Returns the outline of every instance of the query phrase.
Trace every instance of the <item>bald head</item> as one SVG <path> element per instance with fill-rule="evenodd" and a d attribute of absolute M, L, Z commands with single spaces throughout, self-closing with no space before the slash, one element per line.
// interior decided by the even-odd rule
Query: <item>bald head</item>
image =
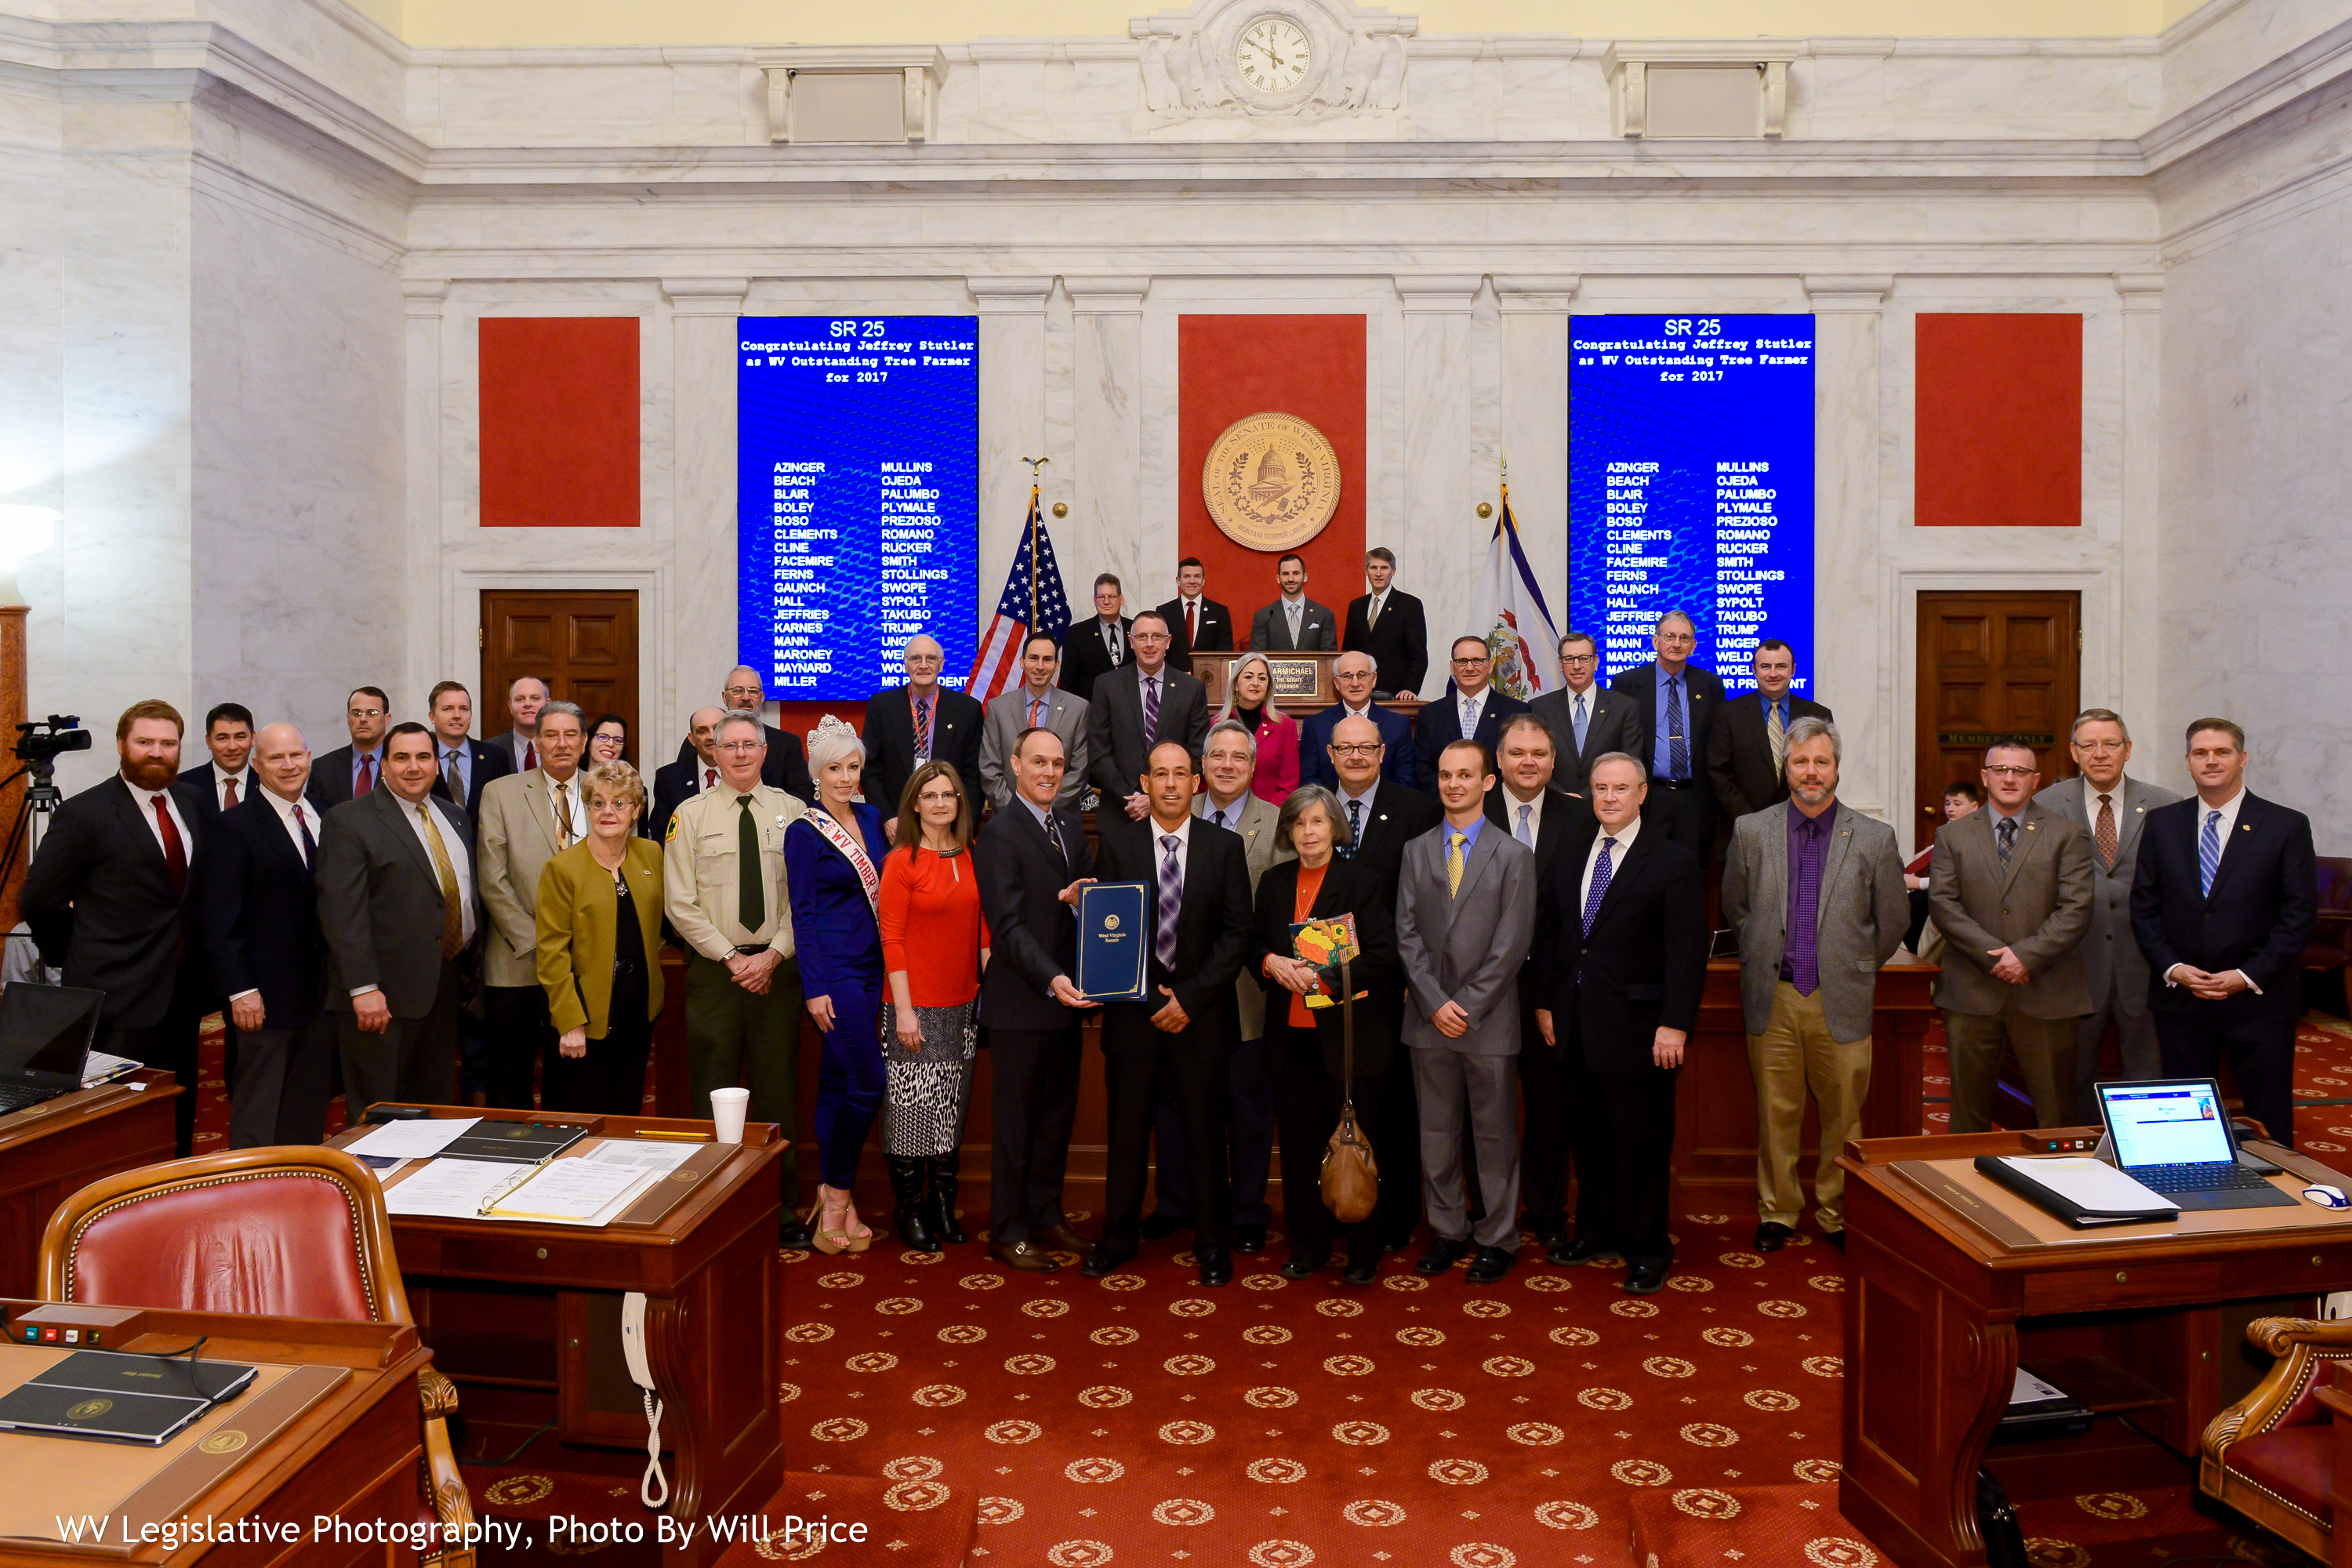
<path fill-rule="evenodd" d="M 730 671 L 722 689 L 722 701 L 726 709 L 758 712 L 764 704 L 765 696 L 763 681 L 760 672 L 749 666 L 739 665 Z"/>
<path fill-rule="evenodd" d="M 311 756 L 305 736 L 290 722 L 276 722 L 264 727 L 255 738 L 251 764 L 265 788 L 283 801 L 293 802 L 300 800 L 310 773 Z"/>
<path fill-rule="evenodd" d="M 936 687 L 944 665 L 944 649 L 938 641 L 927 635 L 919 635 L 907 643 L 903 656 L 903 666 L 910 685 L 918 694 L 927 696 Z"/>
<path fill-rule="evenodd" d="M 1333 664 L 1334 682 L 1341 700 L 1349 708 L 1361 709 L 1370 701 L 1374 689 L 1375 665 L 1370 656 L 1359 650 L 1342 654 Z"/>
<path fill-rule="evenodd" d="M 1379 779 L 1385 755 L 1380 728 L 1368 717 L 1349 716 L 1342 718 L 1333 730 L 1329 749 L 1330 763 L 1346 793 L 1352 796 L 1360 795 Z"/>
<path fill-rule="evenodd" d="M 706 767 L 715 768 L 717 764 L 716 747 L 716 729 L 724 716 L 724 710 L 715 707 L 705 707 L 696 710 L 689 717 L 689 741 Z"/>

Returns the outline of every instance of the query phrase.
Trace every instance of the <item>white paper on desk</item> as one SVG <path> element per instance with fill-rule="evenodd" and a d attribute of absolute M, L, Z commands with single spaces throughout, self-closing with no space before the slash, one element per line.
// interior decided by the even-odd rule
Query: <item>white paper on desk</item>
<path fill-rule="evenodd" d="M 479 1118 L 421 1119 L 397 1120 L 381 1124 L 343 1148 L 345 1152 L 357 1156 L 369 1155 L 396 1158 L 431 1158 L 437 1155 L 451 1142 L 478 1125 Z"/>
<path fill-rule="evenodd" d="M 701 1142 L 629 1139 L 608 1139 L 578 1157 L 583 1161 L 667 1174 L 708 1144 Z"/>
<path fill-rule="evenodd" d="M 2178 1204 L 2144 1185 L 2119 1168 L 2085 1155 L 2053 1157 L 2007 1157 L 2002 1163 L 2091 1213 L 2135 1213 L 2151 1210 L 2178 1210 Z"/>
<path fill-rule="evenodd" d="M 487 1201 L 515 1181 L 520 1169 L 513 1163 L 450 1158 L 432 1160 L 384 1192 L 386 1209 L 394 1215 L 474 1218 Z"/>
<path fill-rule="evenodd" d="M 143 1065 L 136 1060 L 92 1049 L 87 1053 L 81 1081 L 83 1088 L 89 1088 L 137 1069 Z"/>
<path fill-rule="evenodd" d="M 659 1176 L 640 1167 L 589 1161 L 583 1157 L 551 1161 L 537 1168 L 528 1179 L 499 1199 L 492 1212 L 484 1217 L 542 1219 L 580 1223 L 592 1222 L 634 1190 Z"/>

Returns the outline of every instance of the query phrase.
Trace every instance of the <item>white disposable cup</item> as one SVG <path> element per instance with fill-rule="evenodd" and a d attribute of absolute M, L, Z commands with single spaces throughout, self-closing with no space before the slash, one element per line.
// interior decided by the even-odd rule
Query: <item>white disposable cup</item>
<path fill-rule="evenodd" d="M 717 1142 L 725 1144 L 739 1144 L 742 1142 L 750 1096 L 747 1089 L 736 1087 L 713 1089 L 710 1094 L 712 1116 L 715 1125 Z"/>

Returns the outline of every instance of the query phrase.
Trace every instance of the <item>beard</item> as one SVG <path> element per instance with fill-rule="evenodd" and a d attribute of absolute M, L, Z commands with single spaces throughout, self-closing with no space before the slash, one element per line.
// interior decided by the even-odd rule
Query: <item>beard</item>
<path fill-rule="evenodd" d="M 152 792 L 165 790 L 177 780 L 177 769 L 172 763 L 151 758 L 136 761 L 126 760 L 122 765 L 123 774 L 141 790 Z"/>

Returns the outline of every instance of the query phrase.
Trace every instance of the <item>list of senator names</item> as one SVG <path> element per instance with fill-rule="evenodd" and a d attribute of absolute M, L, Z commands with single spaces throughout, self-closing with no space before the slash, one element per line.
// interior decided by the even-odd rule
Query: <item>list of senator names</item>
<path fill-rule="evenodd" d="M 934 595 L 951 572 L 930 559 L 940 550 L 940 491 L 931 460 L 884 460 L 875 471 L 850 471 L 818 461 L 779 461 L 772 475 L 774 530 L 774 673 L 781 686 L 841 674 L 893 680 L 900 678 L 904 644 L 934 624 Z M 879 541 L 878 563 L 842 561 L 843 520 L 871 523 L 870 537 Z M 854 626 L 857 637 L 842 635 Z"/>

